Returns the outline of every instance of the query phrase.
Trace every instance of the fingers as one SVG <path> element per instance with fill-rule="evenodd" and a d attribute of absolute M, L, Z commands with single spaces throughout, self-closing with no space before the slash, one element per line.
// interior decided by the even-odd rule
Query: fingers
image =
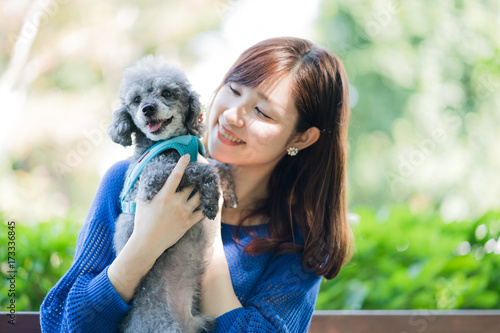
<path fill-rule="evenodd" d="M 153 199 L 159 197 L 162 202 L 170 202 L 171 205 L 176 205 L 179 207 L 185 206 L 180 210 L 184 211 L 183 215 L 187 213 L 184 220 L 190 227 L 204 218 L 202 210 L 194 211 L 201 203 L 201 197 L 198 191 L 191 196 L 191 195 L 195 188 L 195 185 L 188 186 L 184 188 L 178 193 L 177 190 L 187 167 L 190 161 L 190 156 L 187 154 L 181 157 L 173 169 L 162 188 L 158 192 Z"/>
<path fill-rule="evenodd" d="M 195 191 L 195 187 L 196 186 L 192 185 L 184 188 L 179 192 L 181 202 L 187 201 L 188 205 L 188 209 L 192 209 L 190 210 L 193 211 L 200 205 L 201 201 L 201 197 L 199 191 L 196 191 L 193 195 L 193 191 Z"/>
<path fill-rule="evenodd" d="M 198 211 L 193 212 L 189 219 L 190 225 L 188 226 L 189 228 L 193 226 L 195 224 L 202 220 L 202 219 L 206 217 L 203 215 L 202 210 L 198 210 Z"/>
<path fill-rule="evenodd" d="M 199 193 L 199 191 L 197 191 L 191 198 L 187 199 L 189 207 L 193 212 L 201 203 L 201 197 Z M 189 196 L 191 194 L 193 189 L 194 189 L 194 186 L 191 186 L 185 189 L 188 189 L 187 192 Z"/>
<path fill-rule="evenodd" d="M 188 163 L 189 165 L 190 158 L 189 153 L 181 157 L 172 171 L 165 183 L 157 194 L 157 196 L 162 196 L 160 197 L 167 198 L 171 194 L 175 193 L 181 181 Z"/>

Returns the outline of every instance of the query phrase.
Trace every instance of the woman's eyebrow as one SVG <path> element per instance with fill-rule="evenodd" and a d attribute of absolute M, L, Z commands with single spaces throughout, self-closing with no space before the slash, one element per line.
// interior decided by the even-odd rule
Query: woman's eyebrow
<path fill-rule="evenodd" d="M 263 93 L 259 91 L 257 93 L 258 96 L 271 104 L 272 104 L 284 110 L 286 109 L 280 104 L 275 101 L 269 99 L 269 97 Z"/>

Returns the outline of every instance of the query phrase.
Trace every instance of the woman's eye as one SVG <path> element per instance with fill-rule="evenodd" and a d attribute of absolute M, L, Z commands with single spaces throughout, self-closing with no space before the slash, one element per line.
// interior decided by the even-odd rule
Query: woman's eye
<path fill-rule="evenodd" d="M 236 96 L 241 96 L 241 94 L 230 85 L 229 86 L 229 87 L 233 94 L 238 95 Z"/>
<path fill-rule="evenodd" d="M 136 96 L 133 101 L 134 103 L 139 104 L 141 101 L 142 100 L 140 96 Z"/>
<path fill-rule="evenodd" d="M 167 98 L 171 96 L 171 92 L 168 90 L 163 90 L 161 94 L 163 96 L 161 97 Z"/>
<path fill-rule="evenodd" d="M 259 114 L 264 117 L 268 119 L 273 119 L 261 111 L 257 106 L 255 109 L 257 112 Z"/>

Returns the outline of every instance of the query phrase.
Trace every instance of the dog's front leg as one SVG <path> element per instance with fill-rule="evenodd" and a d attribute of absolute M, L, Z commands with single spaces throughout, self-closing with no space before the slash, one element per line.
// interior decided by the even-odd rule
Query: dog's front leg
<path fill-rule="evenodd" d="M 181 185 L 185 186 L 194 185 L 196 190 L 200 192 L 201 205 L 203 210 L 203 214 L 208 218 L 212 220 L 215 218 L 219 208 L 218 203 L 220 194 L 219 185 L 220 179 L 214 167 L 210 164 L 192 163 L 186 169 L 183 181 Z"/>
<path fill-rule="evenodd" d="M 161 160 L 157 161 L 153 160 L 145 166 L 143 171 L 140 176 L 139 181 L 139 187 L 137 195 L 137 199 L 145 202 L 149 202 L 156 194 L 162 187 L 172 171 L 175 166 L 175 163 L 170 163 L 162 161 Z"/>
<path fill-rule="evenodd" d="M 212 165 L 216 168 L 220 178 L 221 189 L 222 189 L 224 200 L 224 206 L 230 208 L 236 208 L 238 204 L 238 199 L 236 193 L 235 184 L 227 164 L 218 161 L 210 158 L 207 159 L 210 163 Z"/>

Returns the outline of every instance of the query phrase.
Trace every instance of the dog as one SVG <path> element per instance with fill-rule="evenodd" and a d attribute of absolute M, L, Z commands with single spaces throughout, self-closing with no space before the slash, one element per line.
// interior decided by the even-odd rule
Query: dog
<path fill-rule="evenodd" d="M 113 120 L 107 132 L 113 141 L 124 146 L 135 146 L 134 154 L 131 158 L 131 167 L 151 146 L 160 141 L 183 135 L 203 136 L 204 128 L 200 120 L 202 109 L 199 96 L 192 88 L 183 71 L 158 57 L 146 56 L 124 72 L 120 87 L 120 105 L 113 113 Z M 192 227 L 179 241 L 160 256 L 150 271 L 140 283 L 133 298 L 133 307 L 120 323 L 120 331 L 137 333 L 146 332 L 199 332 L 213 327 L 213 318 L 201 315 L 199 311 L 200 283 L 205 265 L 204 254 L 213 240 L 215 233 L 209 221 L 204 219 Z M 210 164 L 190 163 L 186 169 L 178 190 L 191 185 L 200 193 L 202 212 L 209 219 L 214 219 L 217 213 L 221 186 L 226 206 L 236 207 L 237 203 L 234 186 L 227 165 L 211 160 Z M 144 168 L 139 178 L 125 198 L 130 201 L 137 199 L 149 202 L 163 185 L 180 157 L 176 150 L 166 150 L 151 160 Z M 131 235 L 134 227 L 134 214 L 121 213 L 116 222 L 113 242 L 114 250 L 118 255 Z"/>

